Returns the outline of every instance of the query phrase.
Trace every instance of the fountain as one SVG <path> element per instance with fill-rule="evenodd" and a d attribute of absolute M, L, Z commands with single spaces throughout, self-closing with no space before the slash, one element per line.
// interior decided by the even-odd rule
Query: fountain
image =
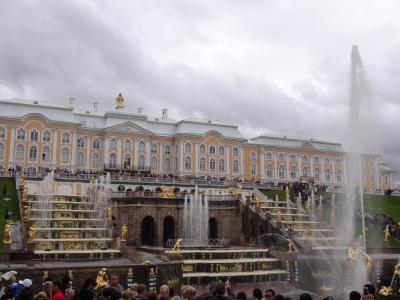
<path fill-rule="evenodd" d="M 198 191 L 198 187 L 196 185 L 194 194 L 185 195 L 184 204 L 184 238 L 182 244 L 185 247 L 203 247 L 208 246 L 208 200 L 206 195 L 200 195 Z"/>

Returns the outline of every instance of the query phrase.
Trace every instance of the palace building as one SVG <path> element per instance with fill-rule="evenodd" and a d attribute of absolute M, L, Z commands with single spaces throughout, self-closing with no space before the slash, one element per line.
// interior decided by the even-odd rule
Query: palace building
<path fill-rule="evenodd" d="M 33 172 L 50 169 L 83 170 L 91 171 L 106 170 L 123 170 L 161 175 L 226 178 L 276 183 L 285 183 L 299 181 L 310 181 L 316 184 L 339 188 L 343 188 L 346 181 L 346 164 L 347 155 L 341 144 L 311 139 L 298 139 L 286 137 L 260 136 L 247 140 L 241 135 L 238 126 L 215 121 L 190 118 L 178 121 L 169 119 L 167 109 L 163 109 L 160 117 L 150 117 L 140 108 L 135 112 L 128 111 L 124 106 L 124 99 L 120 94 L 116 99 L 115 107 L 104 111 L 99 109 L 98 103 L 94 103 L 90 109 L 82 110 L 76 107 L 74 98 L 64 105 L 35 100 L 12 99 L 0 100 L 0 170 L 17 169 Z M 367 191 L 383 190 L 393 186 L 393 170 L 384 163 L 380 155 L 363 154 L 364 186 Z"/>

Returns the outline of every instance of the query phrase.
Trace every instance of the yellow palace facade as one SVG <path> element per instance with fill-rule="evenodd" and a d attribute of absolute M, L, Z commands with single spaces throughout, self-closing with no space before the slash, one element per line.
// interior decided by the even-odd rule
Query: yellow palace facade
<path fill-rule="evenodd" d="M 106 111 L 99 110 L 98 103 L 94 103 L 89 110 L 81 110 L 76 107 L 74 99 L 63 105 L 40 101 L 17 99 L 0 100 L 0 172 L 11 168 L 34 172 L 47 169 L 56 169 L 96 171 L 101 170 L 126 170 L 163 175 L 224 178 L 276 183 L 285 183 L 303 180 L 333 187 L 344 187 L 346 180 L 346 153 L 340 144 L 310 139 L 297 139 L 285 137 L 261 136 L 248 140 L 241 136 L 238 126 L 210 120 L 195 119 L 173 120 L 168 117 L 167 109 L 163 109 L 159 117 L 151 117 L 145 114 L 141 107 L 135 112 L 127 111 L 124 107 L 124 100 L 121 95 L 116 98 L 116 106 Z M 384 163 L 379 155 L 363 155 L 364 187 L 368 190 L 381 190 L 393 186 L 393 171 Z"/>

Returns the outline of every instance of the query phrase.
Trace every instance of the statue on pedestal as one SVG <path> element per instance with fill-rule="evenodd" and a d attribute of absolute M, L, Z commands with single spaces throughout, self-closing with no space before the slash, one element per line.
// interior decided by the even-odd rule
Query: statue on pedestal
<path fill-rule="evenodd" d="M 7 221 L 4 228 L 4 231 L 3 244 L 10 244 L 12 243 L 11 234 L 11 225 L 9 221 Z"/>
<path fill-rule="evenodd" d="M 181 238 L 179 239 L 178 239 L 173 248 L 171 252 L 175 254 L 179 254 L 178 255 L 180 254 L 180 250 L 182 241 L 182 238 Z"/>
<path fill-rule="evenodd" d="M 126 225 L 125 223 L 122 227 L 121 232 L 121 241 L 126 241 L 127 239 L 127 234 L 128 230 Z"/>
<path fill-rule="evenodd" d="M 389 240 L 390 234 L 389 225 L 386 225 L 384 232 L 384 242 L 388 242 Z"/>
<path fill-rule="evenodd" d="M 112 208 L 109 204 L 107 207 L 107 219 L 110 220 L 112 219 Z"/>
<path fill-rule="evenodd" d="M 28 235 L 28 243 L 32 243 L 36 235 L 37 230 L 35 226 L 33 225 L 29 228 Z"/>
<path fill-rule="evenodd" d="M 107 270 L 106 268 L 102 268 L 98 273 L 96 279 L 96 289 L 103 288 L 107 286 L 108 284 L 108 277 L 106 272 Z"/>

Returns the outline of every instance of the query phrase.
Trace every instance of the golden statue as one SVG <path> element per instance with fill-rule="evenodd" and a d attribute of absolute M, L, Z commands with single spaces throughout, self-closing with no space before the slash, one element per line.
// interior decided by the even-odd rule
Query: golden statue
<path fill-rule="evenodd" d="M 162 191 L 160 195 L 161 198 L 174 198 L 176 197 L 175 193 L 174 193 L 172 188 L 167 188 L 163 186 L 161 188 Z"/>
<path fill-rule="evenodd" d="M 175 244 L 171 252 L 175 254 L 178 254 L 178 256 L 181 252 L 180 251 L 182 240 L 182 238 L 179 238 Z"/>
<path fill-rule="evenodd" d="M 89 190 L 92 191 L 94 187 L 95 181 L 95 179 L 92 175 L 89 180 Z"/>
<path fill-rule="evenodd" d="M 296 252 L 296 249 L 294 244 L 292 240 L 290 239 L 288 239 L 288 252 Z"/>
<path fill-rule="evenodd" d="M 400 263 L 398 264 L 394 267 L 394 275 L 398 277 L 400 280 Z"/>
<path fill-rule="evenodd" d="M 389 227 L 387 224 L 384 231 L 384 242 L 388 242 L 389 240 L 390 234 Z"/>
<path fill-rule="evenodd" d="M 261 203 L 260 197 L 259 199 L 258 195 L 255 195 L 255 198 L 256 206 L 260 206 L 260 201 Z"/>
<path fill-rule="evenodd" d="M 127 234 L 128 230 L 126 225 L 125 223 L 122 227 L 121 232 L 121 241 L 126 241 L 127 239 Z"/>
<path fill-rule="evenodd" d="M 35 226 L 33 225 L 29 228 L 28 235 L 28 242 L 31 243 L 32 243 L 36 235 L 37 230 Z"/>
<path fill-rule="evenodd" d="M 19 180 L 19 184 L 20 186 L 24 186 L 25 185 L 25 181 L 23 176 L 20 176 Z"/>
<path fill-rule="evenodd" d="M 115 107 L 116 109 L 123 108 L 124 108 L 124 98 L 120 92 L 117 98 L 116 96 L 116 107 Z"/>
<path fill-rule="evenodd" d="M 25 221 L 29 221 L 30 217 L 30 207 L 28 205 L 24 205 L 23 208 L 23 220 Z"/>
<path fill-rule="evenodd" d="M 12 243 L 11 234 L 11 226 L 10 221 L 6 221 L 5 228 L 4 226 L 4 231 L 3 244 L 10 244 Z"/>
<path fill-rule="evenodd" d="M 107 219 L 110 220 L 112 219 L 112 208 L 109 204 L 107 207 Z"/>
<path fill-rule="evenodd" d="M 307 228 L 306 230 L 305 228 L 304 235 L 307 236 L 311 236 L 312 234 L 311 230 Z"/>
<path fill-rule="evenodd" d="M 103 288 L 107 286 L 108 284 L 108 277 L 106 272 L 107 270 L 106 268 L 102 268 L 98 273 L 96 279 L 96 289 Z"/>
<path fill-rule="evenodd" d="M 379 289 L 379 294 L 380 294 L 386 297 L 390 295 L 392 295 L 392 291 L 393 291 L 391 287 L 382 286 L 380 290 Z"/>
<path fill-rule="evenodd" d="M 26 187 L 24 187 L 21 192 L 21 201 L 27 201 L 28 195 L 28 188 Z"/>

